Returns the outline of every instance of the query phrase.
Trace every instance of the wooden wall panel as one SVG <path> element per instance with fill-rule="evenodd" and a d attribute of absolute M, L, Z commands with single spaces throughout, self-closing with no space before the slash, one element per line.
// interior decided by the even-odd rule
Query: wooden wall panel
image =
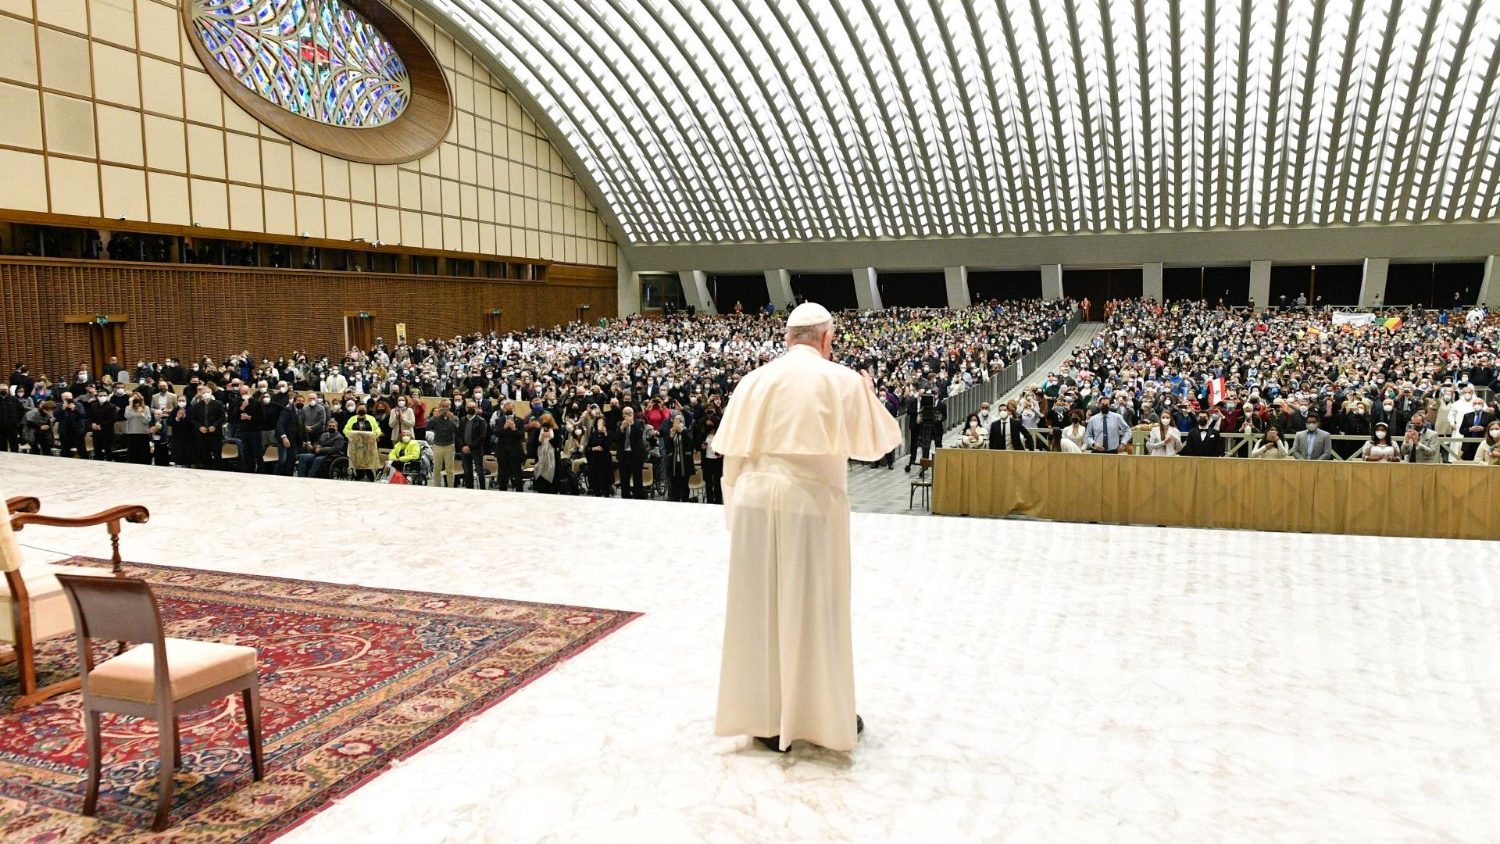
<path fill-rule="evenodd" d="M 345 311 L 372 312 L 376 334 L 394 343 L 396 322 L 407 322 L 409 337 L 445 337 L 483 330 L 485 314 L 495 308 L 503 309 L 502 328 L 546 327 L 578 318 L 580 304 L 589 304 L 588 320 L 616 316 L 615 272 L 608 269 L 552 265 L 547 282 L 359 273 L 167 265 L 4 257 L 0 259 L 0 374 L 7 374 L 16 362 L 25 362 L 34 374 L 60 375 L 88 357 L 88 326 L 64 325 L 66 315 L 109 313 L 128 316 L 124 338 L 130 367 L 138 357 L 158 360 L 171 355 L 187 361 L 204 354 L 218 359 L 246 348 L 259 357 L 275 357 L 300 349 L 314 355 L 341 355 Z"/>

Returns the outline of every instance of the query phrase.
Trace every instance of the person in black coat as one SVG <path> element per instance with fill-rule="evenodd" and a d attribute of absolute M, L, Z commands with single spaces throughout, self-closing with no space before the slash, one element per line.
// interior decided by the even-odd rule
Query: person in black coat
<path fill-rule="evenodd" d="M 712 448 L 713 438 L 716 431 L 719 419 L 716 415 L 711 415 L 703 423 L 703 435 L 699 440 L 699 449 L 702 455 L 701 464 L 703 476 L 706 503 L 723 505 L 722 481 L 724 470 L 724 457 Z"/>
<path fill-rule="evenodd" d="M 1459 428 L 1455 433 L 1466 438 L 1484 438 L 1486 427 L 1497 418 L 1495 414 L 1490 412 L 1481 401 L 1476 400 L 1475 409 L 1463 416 Z M 1470 442 L 1462 444 L 1462 453 L 1464 462 L 1471 462 L 1477 452 L 1478 442 Z"/>
<path fill-rule="evenodd" d="M 468 487 L 472 489 L 485 489 L 484 456 L 488 439 L 488 423 L 479 413 L 478 405 L 470 400 L 465 406 L 464 415 L 459 421 L 455 441 L 455 449 L 463 466 Z"/>
<path fill-rule="evenodd" d="M 1209 415 L 1200 412 L 1196 419 L 1197 425 L 1184 436 L 1182 447 L 1178 454 L 1182 456 L 1211 457 L 1221 457 L 1225 454 L 1223 440 L 1219 431 L 1210 425 Z"/>
<path fill-rule="evenodd" d="M 0 389 L 0 452 L 18 452 L 22 436 L 23 425 L 26 409 L 10 389 Z"/>
<path fill-rule="evenodd" d="M 200 468 L 215 469 L 220 468 L 220 455 L 222 448 L 222 430 L 227 420 L 227 412 L 224 405 L 214 397 L 209 387 L 205 385 L 199 387 L 197 399 L 189 410 L 189 417 L 194 428 L 197 457 L 197 464 Z"/>
<path fill-rule="evenodd" d="M 612 495 L 614 466 L 610 450 L 612 440 L 604 420 L 600 418 L 594 422 L 594 430 L 588 435 L 585 453 L 587 464 L 587 471 L 589 495 L 604 497 Z"/>
<path fill-rule="evenodd" d="M 522 491 L 524 483 L 523 473 L 524 463 L 528 449 L 528 436 L 526 431 L 522 429 L 520 420 L 513 413 L 504 416 L 495 434 L 495 445 L 499 476 L 497 480 L 497 489 Z"/>
<path fill-rule="evenodd" d="M 643 481 L 643 467 L 648 455 L 644 422 L 636 418 L 632 407 L 626 406 L 621 410 L 621 421 L 613 435 L 615 447 L 620 466 L 622 497 L 626 498 L 643 499 L 647 497 Z"/>
<path fill-rule="evenodd" d="M 84 406 L 88 424 L 87 430 L 92 433 L 93 460 L 113 461 L 114 425 L 122 417 L 115 404 L 111 402 L 107 394 L 91 392 Z"/>
<path fill-rule="evenodd" d="M 988 437 L 989 450 L 1032 450 L 1034 447 L 1030 433 L 1026 431 L 1019 419 L 1012 418 L 1008 410 L 1002 409 L 996 413 L 996 419 L 990 426 Z"/>
<path fill-rule="evenodd" d="M 276 474 L 289 477 L 295 473 L 297 458 L 307 445 L 309 435 L 303 415 L 305 399 L 302 395 L 298 394 L 292 403 L 285 406 L 280 413 L 275 425 L 276 440 L 278 448 L 278 459 L 275 470 Z"/>
<path fill-rule="evenodd" d="M 669 500 L 683 503 L 688 500 L 690 479 L 695 470 L 695 447 L 682 415 L 674 415 L 670 421 L 668 431 L 662 438 L 663 463 L 668 482 Z"/>

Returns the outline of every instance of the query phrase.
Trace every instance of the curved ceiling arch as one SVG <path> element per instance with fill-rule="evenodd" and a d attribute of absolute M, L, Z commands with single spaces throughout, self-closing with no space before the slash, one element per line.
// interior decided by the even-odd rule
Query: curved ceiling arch
<path fill-rule="evenodd" d="M 627 246 L 1283 228 L 1494 220 L 1500 206 L 1500 0 L 694 0 L 416 0 L 521 85 L 539 120 L 576 157 L 580 180 L 593 184 Z"/>

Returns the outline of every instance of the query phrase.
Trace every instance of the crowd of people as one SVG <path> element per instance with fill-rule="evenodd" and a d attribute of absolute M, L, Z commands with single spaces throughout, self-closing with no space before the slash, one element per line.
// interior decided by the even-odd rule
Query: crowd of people
<path fill-rule="evenodd" d="M 371 480 L 392 469 L 443 485 L 516 489 L 562 492 L 649 498 L 658 486 L 672 500 L 688 500 L 691 480 L 701 480 L 707 502 L 721 502 L 722 459 L 713 449 L 713 433 L 725 403 L 742 376 L 783 351 L 783 320 L 772 314 L 635 318 L 512 333 L 480 335 L 351 349 L 341 360 L 295 353 L 273 359 L 243 351 L 218 359 L 139 361 L 131 369 L 112 359 L 102 374 L 83 367 L 56 379 L 32 375 L 24 364 L 16 365 L 0 403 L 0 450 L 191 467 L 318 477 L 340 467 L 358 479 Z M 968 309 L 894 309 L 841 315 L 835 357 L 869 373 L 893 416 L 982 384 L 1060 329 L 1067 319 L 1069 303 L 1032 300 L 979 305 Z"/>
<path fill-rule="evenodd" d="M 1362 325 L 1336 319 L 1332 311 L 1299 309 L 1265 312 L 1209 306 L 1204 303 L 1127 300 L 1107 303 L 1105 329 L 1021 398 L 989 413 L 987 406 L 964 422 L 959 445 L 991 448 L 997 423 L 1014 419 L 1029 433 L 1016 447 L 1057 447 L 1059 451 L 1134 452 L 1140 438 L 1148 455 L 1237 456 L 1264 459 L 1358 459 L 1373 462 L 1468 462 L 1500 466 L 1500 419 L 1490 387 L 1496 386 L 1496 352 L 1500 324 L 1481 308 L 1428 312 L 1390 312 Z"/>

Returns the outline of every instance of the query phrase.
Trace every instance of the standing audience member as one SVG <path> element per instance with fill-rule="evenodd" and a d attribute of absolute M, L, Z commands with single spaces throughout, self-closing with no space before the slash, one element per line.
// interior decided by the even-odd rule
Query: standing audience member
<path fill-rule="evenodd" d="M 1321 417 L 1315 413 L 1310 413 L 1307 417 L 1305 430 L 1296 434 L 1292 451 L 1293 458 L 1300 460 L 1334 460 L 1334 455 L 1330 434 L 1321 428 Z"/>
<path fill-rule="evenodd" d="M 1279 429 L 1273 425 L 1267 428 L 1260 443 L 1255 446 L 1249 455 L 1253 458 L 1264 459 L 1289 459 L 1291 455 L 1285 441 L 1281 438 Z"/>
<path fill-rule="evenodd" d="M 151 436 L 154 423 L 151 411 L 147 407 L 145 402 L 139 392 L 131 395 L 129 404 L 124 412 L 124 433 L 129 462 L 138 465 L 148 465 L 151 461 Z"/>
<path fill-rule="evenodd" d="M 1179 453 L 1184 456 L 1199 457 L 1223 457 L 1224 449 L 1221 433 L 1211 423 L 1210 414 L 1201 411 L 1196 418 L 1196 427 L 1187 434 L 1185 443 Z"/>
<path fill-rule="evenodd" d="M 1419 411 L 1411 415 L 1407 424 L 1407 429 L 1401 440 L 1400 452 L 1404 461 L 1414 463 L 1439 463 L 1439 448 L 1436 434 L 1427 427 L 1425 413 Z"/>
<path fill-rule="evenodd" d="M 434 485 L 446 488 L 455 485 L 454 474 L 455 444 L 459 425 L 453 416 L 451 400 L 445 398 L 440 401 L 437 409 L 427 420 L 426 430 L 431 440 L 433 455 Z"/>
<path fill-rule="evenodd" d="M 615 449 L 620 468 L 621 497 L 643 500 L 647 497 L 643 481 L 643 471 L 647 449 L 644 423 L 636 419 L 632 407 L 624 406 L 621 412 L 621 421 L 614 435 Z"/>
<path fill-rule="evenodd" d="M 614 469 L 610 451 L 612 439 L 608 431 L 606 421 L 602 417 L 592 420 L 592 429 L 587 438 L 586 452 L 589 495 L 605 497 L 612 495 Z"/>
<path fill-rule="evenodd" d="M 1088 450 L 1097 454 L 1129 454 L 1133 449 L 1130 428 L 1122 416 L 1112 410 L 1111 399 L 1101 398 L 1098 404 L 1098 413 L 1091 417 L 1086 425 L 1085 443 Z"/>
<path fill-rule="evenodd" d="M 463 418 L 458 422 L 455 442 L 469 489 L 485 489 L 485 479 L 484 458 L 488 436 L 488 424 L 479 414 L 478 404 L 469 400 L 465 405 Z"/>

